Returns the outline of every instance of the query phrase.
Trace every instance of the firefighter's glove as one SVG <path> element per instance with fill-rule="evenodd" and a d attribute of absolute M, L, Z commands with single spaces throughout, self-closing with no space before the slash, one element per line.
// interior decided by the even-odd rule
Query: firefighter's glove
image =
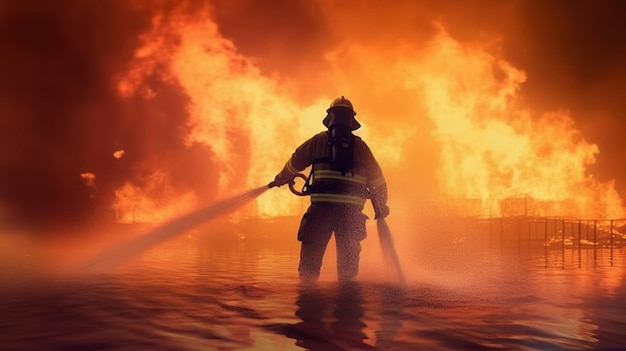
<path fill-rule="evenodd" d="M 389 207 L 385 204 L 384 205 L 380 205 L 377 209 L 376 207 L 375 215 L 375 219 L 383 219 L 387 217 L 389 215 L 390 211 Z"/>
<path fill-rule="evenodd" d="M 277 174 L 274 180 L 268 184 L 269 189 L 270 188 L 278 186 L 279 187 L 285 184 L 287 184 L 293 182 L 294 177 L 291 175 L 284 172 L 280 172 L 282 173 Z"/>

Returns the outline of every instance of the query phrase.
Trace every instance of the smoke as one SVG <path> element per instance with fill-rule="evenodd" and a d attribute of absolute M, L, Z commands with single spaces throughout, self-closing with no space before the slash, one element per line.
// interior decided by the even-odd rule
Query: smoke
<path fill-rule="evenodd" d="M 158 66 L 149 78 L 158 95 L 149 100 L 139 97 L 121 97 L 116 87 L 119 76 L 125 74 L 140 42 L 140 35 L 149 29 L 154 14 L 149 7 L 132 6 L 132 2 L 91 2 L 65 0 L 52 2 L 29 1 L 1 3 L 0 44 L 3 48 L 0 67 L 3 83 L 0 87 L 0 136 L 4 143 L 0 156 L 0 199 L 6 208 L 4 215 L 21 224 L 40 225 L 79 223 L 87 220 L 112 221 L 115 216 L 111 207 L 117 189 L 127 182 L 139 183 L 158 166 L 174 170 L 168 173 L 174 189 L 192 189 L 211 199 L 211 180 L 217 176 L 210 166 L 211 149 L 198 145 L 185 145 L 185 137 L 189 132 L 187 107 L 188 99 L 175 82 L 162 81 Z"/>
<path fill-rule="evenodd" d="M 198 119 L 200 103 L 188 92 L 193 80 L 180 81 L 184 67 L 175 66 L 175 54 L 184 42 L 180 31 L 168 31 L 187 19 L 215 23 L 214 34 L 204 36 L 211 44 L 221 40 L 245 77 L 262 80 L 261 88 L 274 94 L 244 106 L 253 110 L 284 102 L 283 116 L 266 116 L 254 126 L 260 128 L 266 120 L 278 131 L 268 135 L 278 140 L 281 132 L 295 130 L 294 139 L 316 130 L 306 129 L 320 121 L 327 102 L 344 93 L 355 102 L 364 137 L 370 137 L 386 168 L 396 175 L 402 172 L 401 160 L 411 159 L 416 166 L 395 179 L 398 187 L 411 189 L 412 194 L 428 194 L 436 188 L 437 144 L 430 133 L 433 122 L 419 112 L 425 107 L 413 100 L 402 80 L 402 65 L 390 66 L 386 63 L 412 61 L 442 27 L 454 38 L 469 45 L 477 43 L 527 72 L 521 94 L 526 104 L 538 110 L 569 109 L 586 138 L 599 145 L 598 164 L 592 167 L 600 180 L 610 180 L 623 174 L 620 139 L 623 99 L 616 99 L 626 83 L 622 73 L 625 51 L 621 37 L 625 22 L 617 1 L 597 1 L 589 4 L 564 1 L 474 1 L 470 3 L 400 0 L 391 6 L 385 1 L 229 1 L 225 0 L 177 2 L 151 1 L 84 2 L 79 0 L 33 1 L 5 1 L 0 4 L 0 44 L 4 49 L 0 61 L 0 137 L 4 143 L 0 156 L 0 209 L 27 224 L 73 223 L 88 220 L 114 221 L 119 214 L 112 208 L 122 190 L 149 189 L 154 209 L 172 203 L 172 194 L 191 194 L 193 199 L 206 203 L 218 197 L 226 173 L 228 184 L 239 188 L 251 185 L 231 174 L 249 168 L 255 151 L 245 135 L 251 130 L 244 125 L 216 126 Z M 285 151 L 263 150 L 272 155 L 267 167 L 257 170 L 264 178 L 271 169 L 279 169 L 295 143 L 284 140 Z M 198 131 L 215 129 L 231 141 L 225 145 L 218 135 L 213 140 L 199 140 Z M 412 147 L 399 156 L 387 143 L 410 143 Z M 223 117 L 245 123 L 238 110 L 229 109 Z M 232 165 L 226 167 L 220 147 L 232 153 Z M 616 178 L 616 188 L 626 194 L 626 179 Z M 246 98 L 234 95 L 229 98 L 218 97 L 215 103 Z M 164 40 L 150 38 L 151 33 L 162 33 Z M 200 11 L 208 11 L 208 19 L 197 16 Z M 149 184 L 159 177 L 161 186 Z"/>
<path fill-rule="evenodd" d="M 537 1 L 521 2 L 519 10 L 520 15 L 515 30 L 509 31 L 504 53 L 513 63 L 526 71 L 529 77 L 523 93 L 530 105 L 546 109 L 569 108 L 575 115 L 576 124 L 587 138 L 598 144 L 600 151 L 597 164 L 591 170 L 600 180 L 616 179 L 616 187 L 622 195 L 626 193 L 626 179 L 621 176 L 626 170 L 620 145 L 623 138 L 623 112 L 626 108 L 626 103 L 622 97 L 626 81 L 626 76 L 622 73 L 626 68 L 626 48 L 622 37 L 626 27 L 624 19 L 624 4 L 616 1 L 604 0 L 591 3 L 560 1 L 547 2 Z"/>
<path fill-rule="evenodd" d="M 492 41 L 504 59 L 525 72 L 527 77 L 521 93 L 525 104 L 537 111 L 568 110 L 586 139 L 598 145 L 600 151 L 595 164 L 588 169 L 601 181 L 616 180 L 616 188 L 622 195 L 626 193 L 626 180 L 621 176 L 626 169 L 622 159 L 621 145 L 623 124 L 623 112 L 626 108 L 626 103 L 621 96 L 626 84 L 626 76 L 620 73 L 626 69 L 626 48 L 621 34 L 626 30 L 624 18 L 624 5 L 618 1 L 604 0 L 588 2 L 526 0 L 502 2 L 482 1 L 468 3 L 473 9 L 441 2 L 435 5 L 445 27 L 452 37 L 464 41 Z"/>

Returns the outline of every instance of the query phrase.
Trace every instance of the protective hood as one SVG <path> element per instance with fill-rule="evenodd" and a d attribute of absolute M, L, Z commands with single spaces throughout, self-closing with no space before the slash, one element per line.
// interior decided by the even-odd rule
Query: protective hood
<path fill-rule="evenodd" d="M 339 115 L 331 112 L 330 110 L 327 116 L 323 119 L 323 123 L 328 129 L 332 126 L 339 125 L 346 125 L 351 131 L 356 130 L 361 127 L 360 123 L 357 121 L 353 115 Z"/>

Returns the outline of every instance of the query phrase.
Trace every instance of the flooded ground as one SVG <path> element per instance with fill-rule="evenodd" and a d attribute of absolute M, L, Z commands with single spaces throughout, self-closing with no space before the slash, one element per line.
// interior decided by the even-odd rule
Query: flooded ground
<path fill-rule="evenodd" d="M 369 226 L 369 237 L 364 241 L 361 272 L 356 284 L 337 284 L 334 268 L 334 250 L 331 242 L 319 284 L 303 287 L 297 280 L 298 244 L 295 238 L 297 219 L 275 222 L 258 220 L 248 225 L 207 225 L 151 248 L 123 267 L 107 272 L 83 274 L 47 274 L 45 261 L 36 259 L 39 252 L 15 254 L 12 263 L 5 262 L 0 295 L 0 350 L 430 350 L 626 350 L 626 293 L 624 249 L 547 249 L 499 239 L 477 240 L 470 234 L 451 234 L 428 230 L 410 230 L 400 222 L 390 221 L 408 284 L 401 287 L 381 257 L 375 226 Z"/>

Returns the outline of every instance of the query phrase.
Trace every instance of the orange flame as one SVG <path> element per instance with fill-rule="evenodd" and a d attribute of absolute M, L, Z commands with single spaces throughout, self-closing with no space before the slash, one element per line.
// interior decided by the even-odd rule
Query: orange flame
<path fill-rule="evenodd" d="M 124 156 L 125 152 L 124 150 L 118 150 L 113 153 L 113 157 L 117 159 L 121 159 Z"/>
<path fill-rule="evenodd" d="M 142 36 L 143 46 L 138 50 L 132 67 L 117 86 L 121 96 L 137 94 L 151 100 L 156 94 L 145 82 L 145 77 L 155 71 L 157 66 L 170 68 L 161 73 L 162 80 L 178 82 L 190 99 L 189 107 L 191 131 L 186 144 L 201 143 L 211 147 L 220 172 L 217 188 L 218 197 L 268 183 L 281 168 L 295 147 L 322 128 L 321 121 L 328 104 L 336 94 L 349 96 L 355 102 L 363 128 L 357 132 L 368 141 L 386 172 L 391 190 L 390 201 L 418 202 L 419 195 L 406 190 L 406 175 L 424 182 L 437 180 L 442 197 L 463 199 L 477 207 L 476 215 L 506 215 L 515 214 L 609 218 L 623 217 L 623 204 L 612 183 L 600 183 L 586 172 L 600 150 L 584 139 L 566 110 L 537 115 L 520 103 L 519 93 L 526 74 L 482 47 L 458 43 L 442 29 L 426 48 L 420 49 L 405 45 L 392 50 L 381 50 L 363 45 L 345 45 L 326 52 L 328 71 L 315 72 L 319 81 L 327 80 L 335 89 L 318 95 L 308 105 L 300 103 L 285 87 L 289 85 L 280 78 L 264 76 L 252 60 L 240 54 L 234 44 L 222 36 L 207 10 L 192 17 L 180 13 L 167 18 L 156 16 L 150 31 Z M 127 184 L 116 192 L 119 220 L 163 220 L 167 214 L 193 209 L 201 201 L 191 192 L 180 194 L 161 192 L 155 201 L 151 183 L 167 187 L 168 177 L 156 169 L 151 180 L 142 187 Z M 286 215 L 300 213 L 306 201 L 285 191 L 269 191 L 256 201 L 259 215 Z M 511 203 L 524 198 L 524 210 L 511 209 Z M 430 130 L 434 143 L 423 142 L 423 130 Z M 431 178 L 423 174 L 437 174 Z"/>
<path fill-rule="evenodd" d="M 527 206 L 524 213 L 519 212 L 510 214 L 552 215 L 603 218 L 622 218 L 623 205 L 612 183 L 602 184 L 586 173 L 587 167 L 593 164 L 599 151 L 597 146 L 584 140 L 567 111 L 562 111 L 543 114 L 537 118 L 527 109 L 521 108 L 518 96 L 520 85 L 526 79 L 523 72 L 477 48 L 463 47 L 443 32 L 428 48 L 418 78 L 429 118 L 435 123 L 434 136 L 442 145 L 439 174 L 444 191 L 453 197 L 481 199 L 483 206 L 483 215 L 502 215 L 501 204 L 512 198 L 529 198 L 537 204 L 530 213 Z"/>
<path fill-rule="evenodd" d="M 197 203 L 196 195 L 191 191 L 180 193 L 173 190 L 167 175 L 161 171 L 156 171 L 141 180 L 141 186 L 127 182 L 120 188 L 115 191 L 116 199 L 112 206 L 116 214 L 117 221 L 121 223 L 157 223 L 184 214 Z"/>
<path fill-rule="evenodd" d="M 91 172 L 83 172 L 85 173 L 80 173 L 80 177 L 85 181 L 85 185 L 88 187 L 93 187 L 95 184 L 96 175 Z"/>

